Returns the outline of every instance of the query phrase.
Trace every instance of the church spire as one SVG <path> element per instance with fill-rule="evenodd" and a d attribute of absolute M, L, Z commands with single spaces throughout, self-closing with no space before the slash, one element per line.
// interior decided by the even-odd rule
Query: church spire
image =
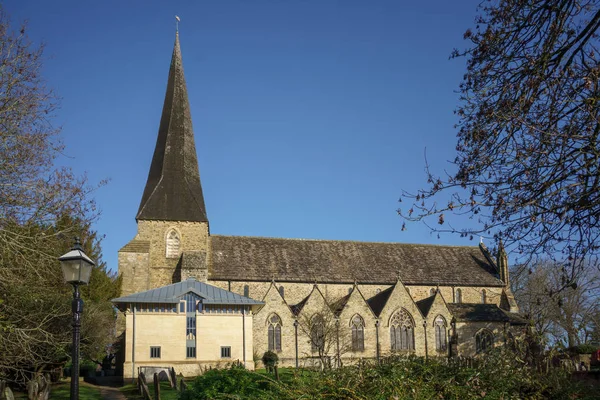
<path fill-rule="evenodd" d="M 175 221 L 208 222 L 200 179 L 193 132 L 191 116 L 183 68 L 178 32 L 177 31 L 170 67 L 166 92 L 156 145 L 147 181 L 136 219 L 141 220 L 160 220 Z"/>

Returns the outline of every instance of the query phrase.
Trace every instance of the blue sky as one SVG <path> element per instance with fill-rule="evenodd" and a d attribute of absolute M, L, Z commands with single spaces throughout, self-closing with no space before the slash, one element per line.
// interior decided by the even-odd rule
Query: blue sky
<path fill-rule="evenodd" d="M 117 251 L 137 233 L 135 219 L 155 144 L 175 32 L 175 15 L 181 16 L 180 37 L 206 205 L 212 234 L 420 243 L 473 245 L 477 243 L 446 234 L 439 239 L 420 224 L 411 224 L 404 233 L 396 211 L 401 190 L 414 191 L 425 183 L 424 151 L 433 169 L 441 172 L 455 156 L 457 89 L 465 70 L 464 60 L 448 60 L 453 47 L 464 47 L 463 32 L 473 25 L 478 1 L 416 1 L 250 0 L 174 1 L 43 1 L 10 0 L 3 3 L 15 26 L 27 19 L 29 36 L 35 43 L 46 42 L 44 77 L 63 100 L 54 124 L 61 126 L 68 157 L 58 161 L 88 175 L 92 183 L 108 177 L 111 183 L 94 193 L 103 215 L 94 227 L 105 236 L 102 253 L 110 268 L 117 270 Z"/>

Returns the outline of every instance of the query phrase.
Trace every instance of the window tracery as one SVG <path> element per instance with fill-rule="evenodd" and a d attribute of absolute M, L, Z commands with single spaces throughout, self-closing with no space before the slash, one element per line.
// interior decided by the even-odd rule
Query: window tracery
<path fill-rule="evenodd" d="M 281 328 L 282 324 L 281 319 L 277 314 L 272 314 L 268 320 L 268 350 L 275 352 L 281 352 L 282 347 L 281 346 Z"/>
<path fill-rule="evenodd" d="M 364 321 L 362 317 L 358 314 L 353 317 L 351 321 L 352 337 L 352 351 L 356 352 L 359 351 L 364 351 Z"/>
<path fill-rule="evenodd" d="M 390 328 L 391 350 L 394 351 L 414 351 L 414 323 L 411 315 L 404 309 L 402 309 L 395 313 L 390 320 Z"/>
<path fill-rule="evenodd" d="M 447 325 L 446 320 L 443 316 L 439 315 L 434 319 L 434 324 L 436 344 L 436 351 L 443 352 L 447 351 Z"/>

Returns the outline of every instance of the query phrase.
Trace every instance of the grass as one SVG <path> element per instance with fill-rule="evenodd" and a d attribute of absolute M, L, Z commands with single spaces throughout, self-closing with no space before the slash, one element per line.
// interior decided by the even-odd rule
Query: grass
<path fill-rule="evenodd" d="M 165 381 L 161 381 L 160 386 L 161 400 L 175 400 L 178 398 L 178 394 L 177 390 L 171 388 L 169 382 Z M 127 399 L 132 400 L 139 400 L 143 399 L 138 390 L 136 384 L 132 384 L 130 383 L 120 388 L 120 391 L 124 394 Z M 154 386 L 152 382 L 149 382 L 148 387 L 151 397 L 154 398 Z"/>
<path fill-rule="evenodd" d="M 49 400 L 66 400 L 70 399 L 70 381 L 65 381 L 52 385 Z M 89 386 L 82 382 L 79 387 L 79 400 L 101 400 L 100 389 L 92 386 Z M 28 398 L 27 393 L 15 391 L 14 393 L 15 400 L 23 400 Z"/>

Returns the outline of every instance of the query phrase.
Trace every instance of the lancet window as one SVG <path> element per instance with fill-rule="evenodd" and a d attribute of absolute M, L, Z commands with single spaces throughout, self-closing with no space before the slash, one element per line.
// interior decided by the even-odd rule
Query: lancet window
<path fill-rule="evenodd" d="M 325 347 L 325 326 L 324 321 L 322 316 L 317 314 L 313 317 L 312 321 L 311 334 L 311 348 L 312 352 L 316 352 L 323 351 Z"/>
<path fill-rule="evenodd" d="M 477 333 L 475 337 L 476 343 L 476 353 L 481 353 L 486 351 L 492 348 L 493 344 L 493 336 L 492 332 L 486 329 L 482 329 Z"/>
<path fill-rule="evenodd" d="M 281 325 L 282 327 L 281 318 L 277 314 L 273 314 L 269 317 L 268 324 L 268 350 L 274 352 L 281 352 Z"/>
<path fill-rule="evenodd" d="M 455 294 L 455 303 L 462 303 L 462 291 L 459 287 L 459 289 L 456 289 Z"/>
<path fill-rule="evenodd" d="M 363 318 L 359 315 L 355 315 L 351 320 L 352 338 L 352 351 L 356 352 L 360 351 L 364 351 L 364 322 Z"/>
<path fill-rule="evenodd" d="M 178 233 L 174 228 L 167 234 L 166 245 L 166 258 L 178 258 L 180 254 L 180 241 L 181 243 L 180 237 Z"/>
<path fill-rule="evenodd" d="M 443 352 L 447 351 L 447 325 L 446 321 L 444 317 L 438 314 L 434 321 L 435 336 L 436 344 L 436 352 Z"/>

